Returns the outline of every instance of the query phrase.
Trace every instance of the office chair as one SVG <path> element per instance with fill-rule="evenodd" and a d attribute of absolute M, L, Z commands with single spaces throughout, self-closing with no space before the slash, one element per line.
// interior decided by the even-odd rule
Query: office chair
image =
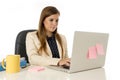
<path fill-rule="evenodd" d="M 28 63 L 29 63 L 27 54 L 26 53 L 26 41 L 25 43 L 26 39 L 26 36 L 28 32 L 37 31 L 34 29 L 30 29 L 32 30 L 24 30 L 19 32 L 16 38 L 15 47 L 15 54 L 19 54 L 21 58 L 22 57 L 25 57 L 25 59 L 27 62 Z"/>

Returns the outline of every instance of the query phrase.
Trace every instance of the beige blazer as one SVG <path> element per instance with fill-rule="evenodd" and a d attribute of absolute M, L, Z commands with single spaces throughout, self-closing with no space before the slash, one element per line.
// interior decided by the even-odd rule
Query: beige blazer
<path fill-rule="evenodd" d="M 60 45 L 56 39 L 57 44 L 60 57 L 60 58 L 52 58 L 52 53 L 48 44 L 47 42 L 47 51 L 49 55 L 49 56 L 44 53 L 46 52 L 42 52 L 42 55 L 40 55 L 38 54 L 38 50 L 41 45 L 40 41 L 38 39 L 37 34 L 36 36 L 37 31 L 33 31 L 35 32 L 29 32 L 26 37 L 26 50 L 29 62 L 31 63 L 29 64 L 36 65 L 46 66 L 49 65 L 57 65 L 58 61 L 60 60 L 61 56 L 62 50 L 60 46 Z M 63 44 L 63 46 L 64 58 L 68 57 L 67 50 L 67 44 L 65 36 L 64 36 L 60 34 Z"/>

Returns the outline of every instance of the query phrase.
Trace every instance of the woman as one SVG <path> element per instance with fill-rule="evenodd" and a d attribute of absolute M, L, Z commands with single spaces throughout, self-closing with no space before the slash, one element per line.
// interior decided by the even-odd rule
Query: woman
<path fill-rule="evenodd" d="M 68 65 L 69 67 L 70 59 L 68 58 L 67 51 L 67 44 L 65 36 L 62 35 L 57 32 L 57 28 L 60 14 L 61 13 L 57 10 L 58 9 L 52 6 L 48 6 L 46 7 L 42 10 L 39 22 L 39 27 L 37 31 L 31 32 L 28 33 L 26 39 L 26 49 L 28 57 L 30 64 L 37 65 L 45 66 L 50 65 L 57 65 L 61 66 L 64 65 Z"/>

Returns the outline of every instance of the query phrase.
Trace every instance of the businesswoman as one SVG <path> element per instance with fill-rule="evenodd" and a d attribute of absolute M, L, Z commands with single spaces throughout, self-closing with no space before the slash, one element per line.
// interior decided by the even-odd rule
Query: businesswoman
<path fill-rule="evenodd" d="M 33 32 L 29 32 L 26 37 L 26 49 L 28 57 L 30 64 L 35 65 L 47 66 L 48 65 L 60 65 L 58 66 L 64 65 L 68 65 L 69 67 L 70 59 L 68 58 L 67 51 L 67 44 L 66 39 L 64 35 L 58 33 L 57 31 L 58 27 L 57 29 L 60 13 L 57 9 L 56 7 L 52 6 L 48 6 L 44 8 L 41 13 L 40 17 L 38 30 Z"/>

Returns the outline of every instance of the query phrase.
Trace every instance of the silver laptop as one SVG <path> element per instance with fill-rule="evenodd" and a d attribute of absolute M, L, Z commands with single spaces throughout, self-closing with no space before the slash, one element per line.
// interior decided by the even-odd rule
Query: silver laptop
<path fill-rule="evenodd" d="M 106 52 L 107 50 L 107 46 L 109 34 L 107 33 L 90 32 L 75 31 L 74 34 L 73 45 L 72 52 L 71 61 L 70 68 L 68 69 L 62 67 L 58 67 L 57 65 L 52 66 L 54 65 L 48 66 L 48 67 L 52 69 L 58 70 L 66 72 L 71 73 L 82 71 L 93 69 L 103 67 L 105 63 Z"/>

